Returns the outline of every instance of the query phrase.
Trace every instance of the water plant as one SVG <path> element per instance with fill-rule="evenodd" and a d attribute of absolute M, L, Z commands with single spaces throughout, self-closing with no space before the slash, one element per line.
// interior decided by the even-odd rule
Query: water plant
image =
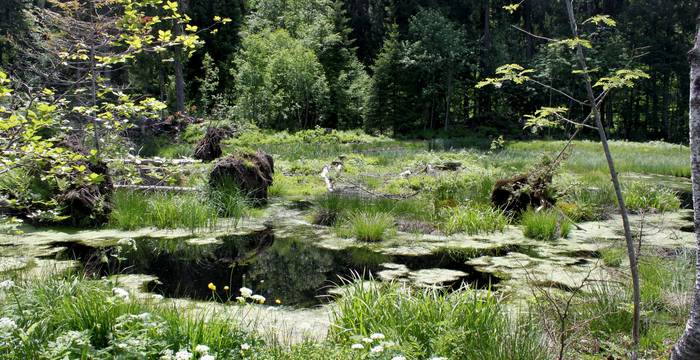
<path fill-rule="evenodd" d="M 472 235 L 483 233 L 492 233 L 498 231 L 503 231 L 508 224 L 508 217 L 500 210 L 484 204 L 470 203 L 466 205 L 444 209 L 442 216 L 443 219 L 441 229 L 445 234 L 451 234 L 459 232 L 463 232 Z"/>
<path fill-rule="evenodd" d="M 548 241 L 555 240 L 561 237 L 566 239 L 571 229 L 571 223 L 560 214 L 553 210 L 546 210 L 536 211 L 531 209 L 522 214 L 521 223 L 523 227 L 523 234 L 529 238 Z"/>
<path fill-rule="evenodd" d="M 383 240 L 389 236 L 395 225 L 395 220 L 392 214 L 380 212 L 356 212 L 348 216 L 347 222 L 351 232 L 358 241 L 369 242 L 375 242 Z"/>
<path fill-rule="evenodd" d="M 624 191 L 624 195 L 625 203 L 628 204 L 628 208 L 633 212 L 665 212 L 679 209 L 681 204 L 676 194 L 672 190 L 656 186 L 652 186 L 636 181 L 638 182 L 632 182 L 625 186 Z"/>
<path fill-rule="evenodd" d="M 219 211 L 214 205 L 218 204 L 209 203 L 198 194 L 194 193 L 177 194 L 159 193 L 147 193 L 124 190 L 115 191 L 113 202 L 113 210 L 110 216 L 110 224 L 114 227 L 129 230 L 143 227 L 152 226 L 163 229 L 185 228 L 194 231 L 201 229 L 215 227 L 218 221 Z"/>

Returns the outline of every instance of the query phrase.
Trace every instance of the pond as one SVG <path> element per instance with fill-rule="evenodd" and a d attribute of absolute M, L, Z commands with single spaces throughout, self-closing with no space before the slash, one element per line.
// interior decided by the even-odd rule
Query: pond
<path fill-rule="evenodd" d="M 117 245 L 103 247 L 90 246 L 80 242 L 57 242 L 50 244 L 57 252 L 50 257 L 60 260 L 78 260 L 88 275 L 99 277 L 120 274 L 143 274 L 156 276 L 158 280 L 147 283 L 147 290 L 167 297 L 220 301 L 233 301 L 241 287 L 247 287 L 266 298 L 269 305 L 275 306 L 278 299 L 281 305 L 309 307 L 330 301 L 334 288 L 355 277 L 403 281 L 419 286 L 452 289 L 468 286 L 483 288 L 496 284 L 499 279 L 489 274 L 478 272 L 464 261 L 446 254 L 408 255 L 387 255 L 368 246 L 358 245 L 340 249 L 329 249 L 318 246 L 312 238 L 304 235 L 276 236 L 274 231 L 270 228 L 243 235 L 224 235 L 211 238 L 201 238 L 190 236 L 170 238 L 141 237 L 121 240 Z M 209 282 L 217 286 L 214 293 L 208 287 Z"/>

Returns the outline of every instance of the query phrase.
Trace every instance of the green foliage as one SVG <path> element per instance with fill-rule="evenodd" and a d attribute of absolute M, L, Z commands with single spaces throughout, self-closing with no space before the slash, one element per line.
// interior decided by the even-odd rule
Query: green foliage
<path fill-rule="evenodd" d="M 527 319 L 511 318 L 491 293 L 483 295 L 475 291 L 466 290 L 449 294 L 434 289 L 410 290 L 395 284 L 364 284 L 356 282 L 347 290 L 350 295 L 341 297 L 333 314 L 333 339 L 338 342 L 351 344 L 356 336 L 367 337 L 374 333 L 381 333 L 388 339 L 399 344 L 401 353 L 408 358 L 425 358 L 441 356 L 451 359 L 547 359 L 546 351 L 542 351 L 540 334 Z"/>
<path fill-rule="evenodd" d="M 380 212 L 366 212 L 356 212 L 348 215 L 347 224 L 351 233 L 358 241 L 367 242 L 376 242 L 387 239 L 391 234 L 395 226 L 395 220 L 392 214 Z"/>
<path fill-rule="evenodd" d="M 445 220 L 442 220 L 441 230 L 447 234 L 462 232 L 472 235 L 483 233 L 492 233 L 498 231 L 503 231 L 508 224 L 508 218 L 501 210 L 495 209 L 488 205 L 475 203 L 470 203 L 462 206 L 451 208 L 446 208 L 441 216 Z"/>
<path fill-rule="evenodd" d="M 398 128 L 403 118 L 405 101 L 402 96 L 400 80 L 401 81 L 403 74 L 403 65 L 401 62 L 402 53 L 398 37 L 398 28 L 392 27 L 372 68 L 374 75 L 372 79 L 369 91 L 367 114 L 364 126 L 366 130 L 378 130 L 382 132 L 389 129 Z"/>
<path fill-rule="evenodd" d="M 633 212 L 662 212 L 676 210 L 680 208 L 680 201 L 674 192 L 670 189 L 653 186 L 639 182 L 632 182 L 625 185 L 623 191 L 624 201 L 629 210 Z"/>
<path fill-rule="evenodd" d="M 531 209 L 522 214 L 521 223 L 523 227 L 523 233 L 526 237 L 539 240 L 550 241 L 567 237 L 571 229 L 571 223 L 554 210 L 549 210 L 535 211 Z"/>
<path fill-rule="evenodd" d="M 263 126 L 278 129 L 300 129 L 314 126 L 320 122 L 324 113 L 328 98 L 328 84 L 321 65 L 313 51 L 307 47 L 299 40 L 295 39 L 285 30 L 274 30 L 248 35 L 243 41 L 243 47 L 239 56 L 236 60 L 237 71 L 236 84 L 237 101 L 236 108 L 240 118 Z"/>
<path fill-rule="evenodd" d="M 601 250 L 601 257 L 605 265 L 611 267 L 616 267 L 614 268 L 620 267 L 623 262 L 627 256 L 626 249 L 618 247 L 609 247 Z"/>
<path fill-rule="evenodd" d="M 110 219 L 110 224 L 117 228 L 129 230 L 150 226 L 163 229 L 184 228 L 194 232 L 203 229 L 212 227 L 216 225 L 220 214 L 238 219 L 245 214 L 245 206 L 242 200 L 236 195 L 216 192 L 211 194 L 212 199 L 204 199 L 195 194 L 170 194 L 154 193 L 148 194 L 132 191 L 120 191 L 115 192 L 113 202 L 113 209 Z"/>
<path fill-rule="evenodd" d="M 256 346 L 256 340 L 236 328 L 234 322 L 220 316 L 207 315 L 207 319 L 183 316 L 181 311 L 133 300 L 127 290 L 114 287 L 105 281 L 90 281 L 76 277 L 49 279 L 41 282 L 21 283 L 10 288 L 5 295 L 12 297 L 14 301 L 3 302 L 0 307 L 3 317 L 3 342 L 0 346 L 0 355 L 5 359 L 41 359 L 78 358 L 102 359 L 123 358 L 156 358 L 183 350 L 194 354 L 198 344 L 200 352 L 204 351 L 203 345 L 207 346 L 209 354 L 222 358 L 237 358 L 243 342 Z"/>

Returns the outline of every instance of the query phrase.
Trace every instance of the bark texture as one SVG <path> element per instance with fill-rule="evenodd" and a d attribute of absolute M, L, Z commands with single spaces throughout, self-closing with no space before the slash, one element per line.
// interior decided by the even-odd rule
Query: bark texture
<path fill-rule="evenodd" d="M 267 201 L 268 189 L 272 184 L 273 180 L 274 168 L 273 158 L 269 155 L 259 150 L 258 152 L 253 154 L 245 153 L 234 155 L 218 159 L 215 166 L 210 175 L 209 185 L 213 188 L 227 188 L 231 186 L 236 187 L 254 201 L 254 203 L 263 203 Z"/>
<path fill-rule="evenodd" d="M 693 196 L 694 219 L 696 238 L 700 250 L 700 211 L 696 211 L 700 208 L 700 30 L 698 30 L 694 48 L 689 52 L 690 70 L 690 108 L 689 131 L 691 154 L 691 171 Z M 674 346 L 671 356 L 672 360 L 683 360 L 700 359 L 700 253 L 696 253 L 696 265 L 697 269 L 693 303 L 685 331 L 678 343 Z"/>
<path fill-rule="evenodd" d="M 637 263 L 637 259 L 634 241 L 632 237 L 631 227 L 620 184 L 608 143 L 599 107 L 600 105 L 597 101 L 593 89 L 592 80 L 589 74 L 586 58 L 580 42 L 576 48 L 576 53 L 580 67 L 583 73 L 586 87 L 588 100 L 595 122 L 603 148 L 617 200 L 622 220 L 633 286 L 633 301 L 632 350 L 629 357 L 633 360 L 636 360 L 640 336 L 640 325 L 641 301 L 640 284 Z M 565 3 L 572 34 L 574 38 L 579 38 L 578 28 L 573 8 L 573 0 L 566 0 Z"/>

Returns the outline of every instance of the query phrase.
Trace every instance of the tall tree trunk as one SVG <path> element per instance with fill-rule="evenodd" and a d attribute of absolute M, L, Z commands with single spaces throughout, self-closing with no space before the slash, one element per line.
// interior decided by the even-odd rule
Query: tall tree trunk
<path fill-rule="evenodd" d="M 619 207 L 622 219 L 625 239 L 633 284 L 633 325 L 632 332 L 633 348 L 631 354 L 631 359 L 636 360 L 639 341 L 640 309 L 640 287 L 635 246 L 632 236 L 628 213 L 624 201 L 620 184 L 608 143 L 606 134 L 601 119 L 600 109 L 593 91 L 592 81 L 589 74 L 585 55 L 582 47 L 579 43 L 576 50 L 578 61 L 584 76 L 588 98 L 605 155 Z M 573 0 L 566 0 L 565 3 L 572 33 L 574 38 L 578 38 L 578 30 L 575 15 L 573 9 Z"/>
<path fill-rule="evenodd" d="M 678 343 L 674 346 L 671 356 L 671 360 L 691 360 L 700 359 L 700 28 L 696 36 L 695 45 L 689 53 L 690 69 L 690 80 L 689 131 L 691 155 L 691 171 L 692 181 L 695 233 L 698 246 L 696 253 L 696 277 L 692 307 L 685 331 Z"/>
<path fill-rule="evenodd" d="M 90 8 L 91 31 L 92 30 L 90 41 L 90 73 L 91 85 L 90 89 L 91 95 L 91 104 L 93 110 L 90 116 L 93 127 L 94 146 L 98 158 L 100 155 L 99 129 L 97 121 L 97 116 L 98 112 L 97 107 L 97 78 L 98 76 L 96 68 L 96 49 L 95 51 L 97 32 L 95 20 L 96 13 L 94 0 L 91 0 L 89 4 Z"/>

